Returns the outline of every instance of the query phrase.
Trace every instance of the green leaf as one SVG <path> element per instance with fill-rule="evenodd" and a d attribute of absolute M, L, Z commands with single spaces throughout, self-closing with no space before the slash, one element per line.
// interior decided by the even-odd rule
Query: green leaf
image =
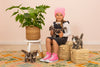
<path fill-rule="evenodd" d="M 37 6 L 35 7 L 40 9 L 42 8 L 45 9 L 50 8 L 50 6 L 44 5 L 39 5 L 41 6 Z"/>
<path fill-rule="evenodd" d="M 40 28 L 41 30 L 42 28 L 41 24 L 38 23 L 39 22 L 35 22 L 36 24 L 33 25 L 36 26 Z"/>
<path fill-rule="evenodd" d="M 42 26 L 38 24 L 37 25 L 41 30 L 42 28 Z"/>
<path fill-rule="evenodd" d="M 19 16 L 19 21 L 22 25 L 23 24 L 24 18 L 24 17 L 21 13 Z"/>
<path fill-rule="evenodd" d="M 40 13 L 39 16 L 43 18 L 44 19 L 45 19 L 43 15 Z"/>
<path fill-rule="evenodd" d="M 50 6 L 44 5 L 39 5 L 41 6 L 36 6 L 36 10 L 37 9 L 41 10 L 38 12 L 45 13 L 46 14 L 45 10 L 48 8 L 50 8 Z"/>
<path fill-rule="evenodd" d="M 28 26 L 27 22 L 24 22 L 22 25 L 22 27 L 27 26 Z"/>
<path fill-rule="evenodd" d="M 31 22 L 31 18 L 26 18 L 25 21 L 30 22 Z"/>
<path fill-rule="evenodd" d="M 34 19 L 36 19 L 37 15 L 33 13 L 30 13 L 30 17 Z"/>
<path fill-rule="evenodd" d="M 5 11 L 10 10 L 14 8 L 18 8 L 18 9 L 17 11 L 12 14 L 12 16 L 16 15 L 16 16 L 15 20 L 20 22 L 21 25 L 19 26 L 23 27 L 33 25 L 39 27 L 41 30 L 42 28 L 42 24 L 45 25 L 44 21 L 45 19 L 45 17 L 41 14 L 44 13 L 46 14 L 46 11 L 45 10 L 51 6 L 44 5 L 36 6 L 35 10 L 34 8 L 26 7 L 20 7 L 21 5 L 18 6 L 13 6 L 6 9 L 7 10 Z M 18 13 L 20 12 L 18 10 L 20 10 L 24 13 Z M 25 10 L 29 11 L 26 13 L 23 11 Z"/>
<path fill-rule="evenodd" d="M 19 18 L 19 14 L 17 14 L 16 19 L 17 22 Z"/>
<path fill-rule="evenodd" d="M 30 8 L 31 7 L 22 7 L 19 9 L 26 10 Z"/>
<path fill-rule="evenodd" d="M 14 8 L 18 8 L 23 4 L 18 5 L 20 6 L 12 6 L 6 9 L 7 10 L 5 11 L 10 10 Z"/>
<path fill-rule="evenodd" d="M 34 8 L 29 8 L 28 11 L 30 13 L 34 13 Z"/>
<path fill-rule="evenodd" d="M 27 26 L 33 25 L 30 23 L 32 22 L 27 21 L 23 23 L 22 27 Z"/>
<path fill-rule="evenodd" d="M 31 18 L 29 13 L 24 13 L 24 17 L 27 18 Z"/>
<path fill-rule="evenodd" d="M 45 25 L 45 24 L 42 18 L 37 18 L 37 20 L 35 20 L 41 24 Z"/>
<path fill-rule="evenodd" d="M 15 11 L 12 15 L 12 16 L 16 15 L 19 11 L 18 9 L 16 13 Z"/>
<path fill-rule="evenodd" d="M 35 9 L 34 12 L 36 14 L 40 13 L 39 12 L 39 9 Z"/>

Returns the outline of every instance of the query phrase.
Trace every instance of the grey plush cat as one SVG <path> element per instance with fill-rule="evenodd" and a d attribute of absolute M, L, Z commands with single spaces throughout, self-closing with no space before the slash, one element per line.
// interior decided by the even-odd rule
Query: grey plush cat
<path fill-rule="evenodd" d="M 36 62 L 36 58 L 38 51 L 38 50 L 32 52 L 28 52 L 24 50 L 20 50 L 25 54 L 25 60 L 23 61 L 27 62 L 30 61 L 31 63 Z"/>
<path fill-rule="evenodd" d="M 59 32 L 60 34 L 60 31 L 66 30 L 67 32 L 67 28 L 66 27 L 62 28 L 57 28 L 59 29 L 55 28 L 53 27 L 55 26 L 51 26 L 50 25 L 49 30 L 53 30 L 53 35 L 52 36 L 54 39 Z"/>
<path fill-rule="evenodd" d="M 73 45 L 72 49 L 78 49 L 83 48 L 83 41 L 82 40 L 83 36 L 83 32 L 80 37 L 76 36 L 73 35 L 72 37 Z"/>

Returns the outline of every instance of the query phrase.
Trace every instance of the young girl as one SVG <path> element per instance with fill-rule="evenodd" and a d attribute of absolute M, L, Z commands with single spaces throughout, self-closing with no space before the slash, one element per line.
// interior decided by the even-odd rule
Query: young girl
<path fill-rule="evenodd" d="M 55 15 L 56 21 L 54 22 L 53 23 L 54 28 L 58 28 L 58 25 L 59 23 L 62 28 L 65 27 L 67 28 L 67 32 L 66 30 L 60 31 L 60 33 L 56 35 L 56 38 L 51 37 L 47 37 L 46 40 L 46 51 L 47 49 L 46 56 L 44 58 L 40 59 L 40 61 L 49 62 L 54 62 L 58 60 L 59 59 L 58 56 L 58 52 L 59 46 L 66 43 L 68 39 L 69 34 L 70 36 L 70 31 L 69 22 L 64 20 L 65 13 L 65 9 L 63 8 L 57 8 L 55 11 Z M 54 51 L 51 55 L 51 46 L 53 46 L 53 49 Z M 52 29 L 50 33 L 52 37 L 53 34 L 53 30 Z"/>

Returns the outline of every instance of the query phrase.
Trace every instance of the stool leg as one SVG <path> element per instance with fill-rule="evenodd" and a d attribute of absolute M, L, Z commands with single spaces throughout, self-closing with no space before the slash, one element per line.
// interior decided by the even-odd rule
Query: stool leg
<path fill-rule="evenodd" d="M 39 45 L 40 51 L 40 55 L 42 59 L 43 57 L 43 53 L 41 45 L 41 42 Z"/>
<path fill-rule="evenodd" d="M 42 52 L 42 49 L 41 44 L 39 44 L 40 52 Z"/>
<path fill-rule="evenodd" d="M 27 48 L 28 52 L 30 52 L 31 43 L 29 41 L 28 43 L 28 47 Z"/>

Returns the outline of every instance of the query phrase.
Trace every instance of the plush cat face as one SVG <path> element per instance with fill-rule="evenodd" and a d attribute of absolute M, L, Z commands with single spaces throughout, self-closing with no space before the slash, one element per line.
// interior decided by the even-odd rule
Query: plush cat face
<path fill-rule="evenodd" d="M 83 37 L 83 33 L 79 36 L 81 37 L 75 36 L 73 34 L 72 39 L 73 43 L 73 47 L 71 48 L 75 49 L 78 49 L 83 48 L 83 43 L 82 39 Z"/>
<path fill-rule="evenodd" d="M 28 52 L 24 50 L 21 50 L 25 55 L 26 58 L 31 57 L 36 57 L 38 52 L 38 50 L 32 52 Z"/>
<path fill-rule="evenodd" d="M 62 28 L 60 24 L 55 24 L 54 27 L 56 29 L 61 29 Z"/>
<path fill-rule="evenodd" d="M 77 44 L 77 43 L 79 39 L 79 37 L 78 36 L 74 36 L 73 34 L 72 39 L 73 43 Z"/>
<path fill-rule="evenodd" d="M 31 55 L 33 58 L 36 58 L 38 51 L 38 50 L 34 51 L 33 51 Z"/>
<path fill-rule="evenodd" d="M 80 36 L 80 37 L 72 35 L 72 40 L 73 42 L 77 42 L 81 39 L 83 38 L 83 32 Z"/>

